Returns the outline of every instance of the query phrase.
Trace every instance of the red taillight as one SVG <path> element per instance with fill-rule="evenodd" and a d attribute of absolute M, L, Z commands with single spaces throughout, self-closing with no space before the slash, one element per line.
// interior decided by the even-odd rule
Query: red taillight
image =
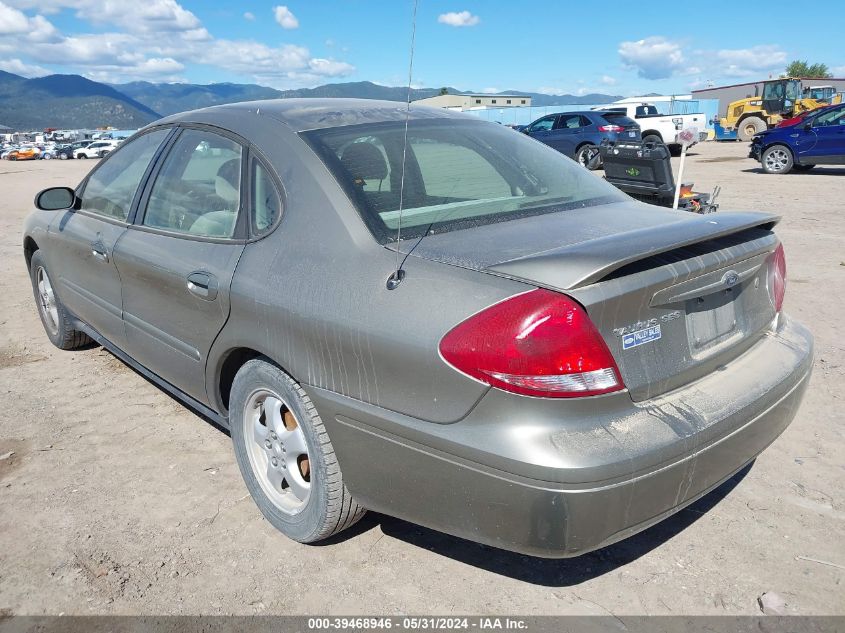
<path fill-rule="evenodd" d="M 787 273 L 784 248 L 781 242 L 767 260 L 768 266 L 768 272 L 769 288 L 776 312 L 780 312 L 782 308 L 785 294 L 786 280 Z"/>
<path fill-rule="evenodd" d="M 458 370 L 480 381 L 503 390 L 525 395 L 556 398 L 598 395 L 624 389 L 617 366 L 605 343 L 584 310 L 570 298 L 547 290 L 537 289 L 511 298 L 487 308 L 454 327 L 440 341 L 440 351 L 443 358 Z"/>
<path fill-rule="evenodd" d="M 598 130 L 604 132 L 620 132 L 626 129 L 622 126 L 613 124 L 603 125 L 598 127 Z"/>

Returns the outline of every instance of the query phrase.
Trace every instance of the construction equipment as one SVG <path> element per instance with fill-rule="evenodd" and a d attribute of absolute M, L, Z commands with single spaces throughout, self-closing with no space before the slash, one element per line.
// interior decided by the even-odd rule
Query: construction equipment
<path fill-rule="evenodd" d="M 735 130 L 738 140 L 749 142 L 754 135 L 767 129 L 774 127 L 783 120 L 794 117 L 804 112 L 823 106 L 842 102 L 842 94 L 834 94 L 832 86 L 814 86 L 803 89 L 801 80 L 797 78 L 782 78 L 763 82 L 763 91 L 761 96 L 749 97 L 732 102 L 728 105 L 725 117 L 720 120 L 721 127 L 729 132 Z"/>

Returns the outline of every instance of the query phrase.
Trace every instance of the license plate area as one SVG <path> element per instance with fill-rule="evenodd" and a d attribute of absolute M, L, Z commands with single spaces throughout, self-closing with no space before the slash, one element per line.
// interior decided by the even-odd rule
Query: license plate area
<path fill-rule="evenodd" d="M 738 307 L 741 288 L 730 288 L 724 290 L 688 300 L 686 304 L 686 323 L 690 351 L 693 357 L 699 358 L 743 336 L 746 324 Z"/>

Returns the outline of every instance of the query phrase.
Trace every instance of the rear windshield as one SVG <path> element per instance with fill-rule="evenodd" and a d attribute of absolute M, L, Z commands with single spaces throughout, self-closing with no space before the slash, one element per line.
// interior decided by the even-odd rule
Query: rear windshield
<path fill-rule="evenodd" d="M 442 120 L 411 120 L 408 126 L 402 206 L 401 239 L 498 222 L 541 213 L 568 211 L 624 200 L 623 194 L 570 159 L 541 143 L 507 127 L 480 121 Z M 399 222 L 400 196 L 405 128 L 404 122 L 385 122 L 309 131 L 302 134 L 346 191 L 375 237 L 382 243 L 396 241 Z"/>
<path fill-rule="evenodd" d="M 618 112 L 607 112 L 602 115 L 608 122 L 625 127 L 639 127 L 639 124 L 624 113 Z"/>

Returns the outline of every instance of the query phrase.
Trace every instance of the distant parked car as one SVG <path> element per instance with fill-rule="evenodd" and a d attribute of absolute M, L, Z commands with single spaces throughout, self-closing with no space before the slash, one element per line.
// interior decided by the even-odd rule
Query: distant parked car
<path fill-rule="evenodd" d="M 600 165 L 591 159 L 598 153 L 598 147 L 605 138 L 612 142 L 627 140 L 640 140 L 640 126 L 624 113 L 605 111 L 585 111 L 549 114 L 522 128 L 522 132 L 548 145 L 586 167 L 594 169 Z"/>
<path fill-rule="evenodd" d="M 774 128 L 757 134 L 752 138 L 749 157 L 759 161 L 764 171 L 770 174 L 783 174 L 793 171 L 807 171 L 818 165 L 845 165 L 845 105 L 838 104 L 815 110 L 809 114 L 801 121 L 791 126 Z"/>
<path fill-rule="evenodd" d="M 41 157 L 42 151 L 36 147 L 24 147 L 11 151 L 7 156 L 8 160 L 16 161 L 31 160 L 36 160 Z"/>
<path fill-rule="evenodd" d="M 106 141 L 97 141 L 93 142 L 86 147 L 78 149 L 74 151 L 74 158 L 80 159 L 95 158 L 101 158 L 117 147 L 119 143 L 116 141 L 108 140 Z"/>

